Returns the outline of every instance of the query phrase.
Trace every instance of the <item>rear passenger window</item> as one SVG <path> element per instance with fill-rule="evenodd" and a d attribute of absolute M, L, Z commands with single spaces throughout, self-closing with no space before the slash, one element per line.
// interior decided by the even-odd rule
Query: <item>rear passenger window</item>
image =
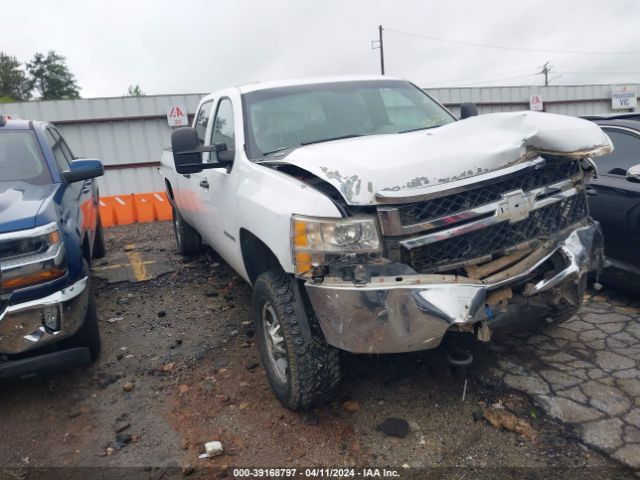
<path fill-rule="evenodd" d="M 203 103 L 200 108 L 196 117 L 195 126 L 200 143 L 204 144 L 206 136 L 207 127 L 208 125 L 213 103 L 212 101 L 208 101 L 210 102 Z"/>

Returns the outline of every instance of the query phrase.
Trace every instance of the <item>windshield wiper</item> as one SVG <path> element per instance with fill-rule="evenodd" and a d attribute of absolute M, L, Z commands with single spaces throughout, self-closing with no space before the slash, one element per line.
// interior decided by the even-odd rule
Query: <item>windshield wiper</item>
<path fill-rule="evenodd" d="M 348 134 L 350 135 L 345 135 L 334 137 L 308 142 L 303 142 L 299 145 L 302 146 L 314 144 L 337 140 L 359 137 L 365 136 L 362 134 Z"/>
<path fill-rule="evenodd" d="M 293 145 L 295 146 L 288 146 L 279 148 L 272 151 L 262 153 L 263 157 L 271 156 L 271 155 L 287 150 L 294 149 L 298 147 L 298 146 Z"/>
<path fill-rule="evenodd" d="M 283 151 L 290 150 L 303 146 L 331 141 L 352 138 L 365 136 L 361 134 L 351 134 L 335 137 L 334 137 L 307 142 L 303 142 L 297 145 L 288 146 L 279 148 L 272 151 L 262 153 L 263 157 L 270 156 Z"/>
<path fill-rule="evenodd" d="M 435 128 L 441 126 L 439 125 L 432 125 L 434 126 L 421 127 L 410 129 L 405 130 L 398 132 L 399 134 L 412 132 L 422 130 L 430 129 Z"/>

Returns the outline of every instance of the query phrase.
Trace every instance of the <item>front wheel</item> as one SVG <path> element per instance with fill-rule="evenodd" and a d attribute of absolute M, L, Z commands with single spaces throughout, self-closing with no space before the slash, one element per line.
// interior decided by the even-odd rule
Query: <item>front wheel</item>
<path fill-rule="evenodd" d="M 328 345 L 313 315 L 307 312 L 300 291 L 295 288 L 296 278 L 281 271 L 272 271 L 260 275 L 256 281 L 254 288 L 253 302 L 257 337 L 263 364 L 271 387 L 279 401 L 285 406 L 293 410 L 301 410 L 327 400 L 340 380 L 340 369 L 339 350 Z M 305 335 L 303 323 L 308 325 L 310 334 Z"/>
<path fill-rule="evenodd" d="M 88 292 L 88 302 L 87 309 L 83 323 L 79 330 L 71 337 L 61 341 L 61 349 L 84 347 L 89 348 L 90 359 L 93 363 L 98 357 L 101 349 L 101 342 L 94 293 L 91 284 L 91 280 L 89 277 L 87 286 Z M 89 274 L 88 264 L 85 260 L 85 271 Z"/>
<path fill-rule="evenodd" d="M 95 234 L 94 241 L 93 254 L 93 258 L 97 259 L 102 258 L 106 255 L 106 251 L 105 244 L 103 228 L 101 222 L 100 216 L 98 216 L 97 221 Z"/>

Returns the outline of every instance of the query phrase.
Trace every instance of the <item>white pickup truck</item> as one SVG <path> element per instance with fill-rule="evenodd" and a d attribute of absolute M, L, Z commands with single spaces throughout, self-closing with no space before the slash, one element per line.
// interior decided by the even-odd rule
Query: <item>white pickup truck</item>
<path fill-rule="evenodd" d="M 377 76 L 328 78 L 253 84 L 221 90 L 202 99 L 192 126 L 172 132 L 172 149 L 164 152 L 160 169 L 173 210 L 178 249 L 185 255 L 198 253 L 204 243 L 211 247 L 255 289 L 253 299 L 257 337 L 265 370 L 277 398 L 291 409 L 300 409 L 325 399 L 340 381 L 340 350 L 358 353 L 405 352 L 435 348 L 447 340 L 451 362 L 465 365 L 472 357 L 455 338 L 475 338 L 487 342 L 494 331 L 529 329 L 568 318 L 580 305 L 589 272 L 601 268 L 603 248 L 600 226 L 588 216 L 585 180 L 597 172 L 593 158 L 613 150 L 610 140 L 595 123 L 571 117 L 526 111 L 473 116 L 473 105 L 464 105 L 462 121 L 410 81 Z"/>

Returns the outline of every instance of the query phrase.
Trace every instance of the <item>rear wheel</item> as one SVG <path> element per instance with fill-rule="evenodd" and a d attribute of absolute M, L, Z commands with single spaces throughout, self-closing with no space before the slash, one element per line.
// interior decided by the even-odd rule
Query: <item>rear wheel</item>
<path fill-rule="evenodd" d="M 328 345 L 314 317 L 307 312 L 299 292 L 295 287 L 295 278 L 281 271 L 272 271 L 260 275 L 255 283 L 253 302 L 257 336 L 263 364 L 271 387 L 279 401 L 288 408 L 295 410 L 304 409 L 327 400 L 340 380 L 340 369 L 339 350 Z M 302 322 L 309 324 L 311 336 L 303 334 Z"/>
<path fill-rule="evenodd" d="M 174 232 L 178 249 L 178 250 L 182 255 L 189 256 L 197 255 L 201 250 L 201 238 L 197 231 L 187 223 L 184 220 L 177 209 L 173 206 L 173 220 Z"/>

